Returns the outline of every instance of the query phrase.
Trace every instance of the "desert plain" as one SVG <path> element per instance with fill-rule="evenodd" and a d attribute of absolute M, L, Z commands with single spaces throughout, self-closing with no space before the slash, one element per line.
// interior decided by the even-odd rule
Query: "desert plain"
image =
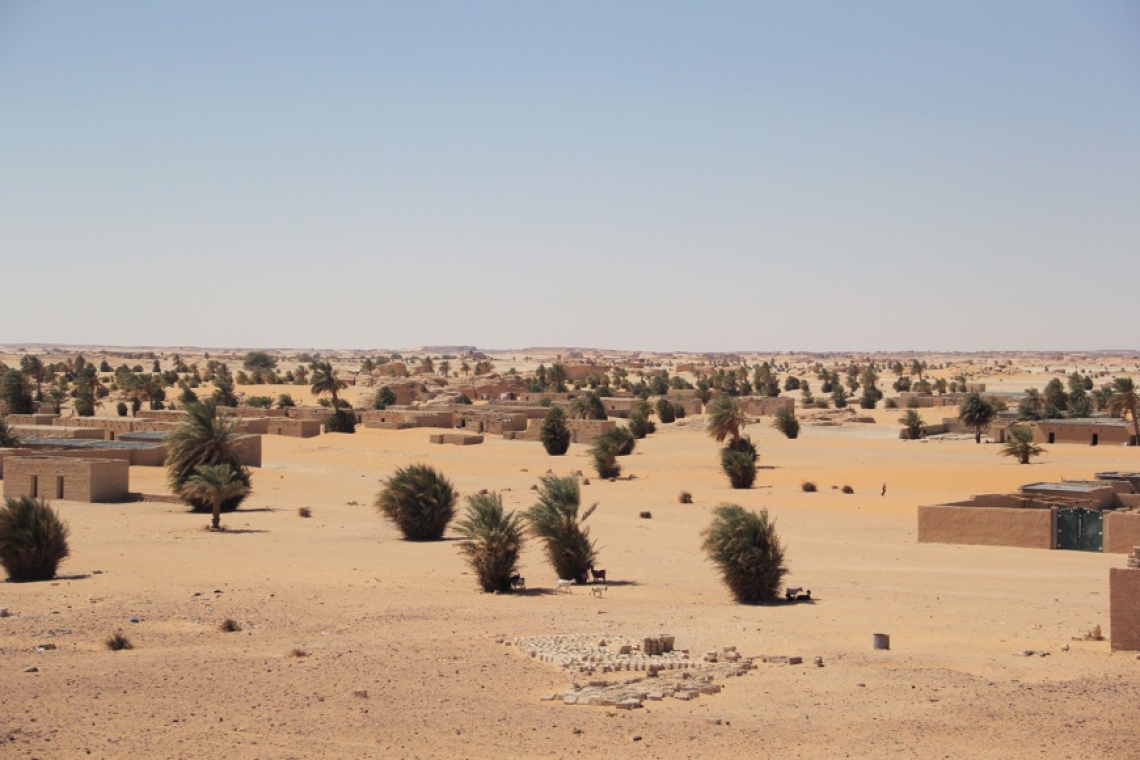
<path fill-rule="evenodd" d="M 759 477 L 751 490 L 730 489 L 700 414 L 657 427 L 623 463 L 623 476 L 613 482 L 594 477 L 584 444 L 551 458 L 540 444 L 488 435 L 480 446 L 430 445 L 428 429 L 370 429 L 306 439 L 263 435 L 263 466 L 253 470 L 253 493 L 238 511 L 223 515 L 224 533 L 204 531 L 208 518 L 171 503 L 96 504 L 53 501 L 71 529 L 71 555 L 54 581 L 0 586 L 0 705 L 0 757 L 420 757 L 1026 757 L 1140 757 L 1140 658 L 1083 636 L 1096 626 L 1109 627 L 1108 572 L 1126 561 L 1120 554 L 916 543 L 916 507 L 1015 490 L 1025 483 L 1090 477 L 1096 471 L 1140 471 L 1140 448 L 1055 444 L 1027 467 L 997 454 L 998 446 L 963 434 L 901 441 L 898 408 L 859 412 L 872 421 L 817 425 L 819 411 L 797 409 L 804 430 L 791 441 L 758 416 L 746 428 L 760 452 Z M 408 543 L 371 505 L 382 483 L 397 467 L 427 462 L 449 477 L 463 497 L 485 489 L 501 493 L 508 509 L 527 509 L 540 475 L 584 473 L 583 503 L 599 505 L 587 522 L 609 580 L 604 593 L 583 585 L 561 590 L 537 540 L 527 542 L 521 564 L 527 590 L 509 594 L 481 593 L 452 536 L 440 542 Z M 524 655 L 514 638 L 569 634 L 638 639 L 665 633 L 697 660 L 705 651 L 733 647 L 747 657 L 802 657 L 802 664 L 763 663 L 694 700 L 647 701 L 638 709 L 563 704 L 556 696 L 586 677 Z M 787 551 L 788 585 L 811 589 L 811 602 L 753 606 L 736 604 L 700 548 L 712 508 L 724 502 L 770 511 Z M 1042 386 L 1059 370 L 1135 374 L 1136 357 L 1054 357 L 1049 375 L 1038 357 L 970 362 L 970 379 L 1013 391 Z M 163 468 L 131 467 L 131 491 L 168 493 Z M 305 386 L 236 387 L 243 394 L 291 392 L 302 405 L 316 403 Z M 495 360 L 527 374 L 542 358 L 536 355 Z M 108 652 L 103 641 L 120 628 L 135 648 Z M 949 377 L 965 370 L 961 358 L 930 357 Z M 356 403 L 372 389 L 348 387 L 343 396 Z M 890 650 L 872 649 L 876 633 L 890 635 Z M 932 422 L 955 409 L 922 409 Z M 598 676 L 614 681 L 646 674 L 625 672 Z M 218 630 L 227 617 L 241 630 Z"/>

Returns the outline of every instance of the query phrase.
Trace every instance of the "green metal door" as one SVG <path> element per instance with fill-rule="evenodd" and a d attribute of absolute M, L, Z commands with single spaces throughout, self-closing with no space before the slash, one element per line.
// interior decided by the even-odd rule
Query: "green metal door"
<path fill-rule="evenodd" d="M 1058 508 L 1057 513 L 1057 539 L 1056 548 L 1064 550 L 1079 550 L 1081 533 L 1080 526 L 1080 518 L 1075 509 Z"/>
<path fill-rule="evenodd" d="M 1082 510 L 1081 521 L 1081 536 L 1080 551 L 1103 552 L 1103 517 L 1100 512 L 1088 510 Z"/>
<path fill-rule="evenodd" d="M 1103 517 L 1100 512 L 1082 509 L 1059 508 L 1057 512 L 1057 549 L 1097 552 L 1103 552 Z"/>

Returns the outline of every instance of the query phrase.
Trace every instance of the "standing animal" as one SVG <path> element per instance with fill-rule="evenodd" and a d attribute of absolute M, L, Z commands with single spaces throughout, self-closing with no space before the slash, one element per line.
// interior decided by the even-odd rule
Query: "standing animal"
<path fill-rule="evenodd" d="M 565 589 L 570 593 L 571 588 L 574 584 L 574 580 L 562 579 L 557 579 L 557 590 Z"/>
<path fill-rule="evenodd" d="M 526 580 L 517 573 L 509 578 L 510 585 L 512 590 L 526 589 Z"/>
<path fill-rule="evenodd" d="M 596 569 L 591 567 L 589 571 L 592 577 L 593 584 L 598 582 L 607 583 L 606 574 L 606 570 L 602 569 Z"/>

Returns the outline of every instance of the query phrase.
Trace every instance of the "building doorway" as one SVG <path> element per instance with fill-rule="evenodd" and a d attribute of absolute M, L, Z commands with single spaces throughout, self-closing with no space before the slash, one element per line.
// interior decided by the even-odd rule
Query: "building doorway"
<path fill-rule="evenodd" d="M 1057 508 L 1057 549 L 1096 552 L 1103 552 L 1103 515 L 1098 511 L 1082 509 Z"/>

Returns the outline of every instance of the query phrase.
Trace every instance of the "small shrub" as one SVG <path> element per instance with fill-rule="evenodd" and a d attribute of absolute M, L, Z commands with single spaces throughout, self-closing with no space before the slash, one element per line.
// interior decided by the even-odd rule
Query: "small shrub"
<path fill-rule="evenodd" d="M 684 504 L 693 504 L 693 497 L 691 493 L 687 491 L 681 491 L 678 498 L 679 503 Z"/>
<path fill-rule="evenodd" d="M 817 487 L 815 483 L 810 481 L 804 481 L 801 486 L 802 491 L 807 492 L 817 492 Z"/>
<path fill-rule="evenodd" d="M 312 511 L 310 507 L 299 507 L 298 510 L 298 515 L 303 518 L 311 518 L 312 514 Z"/>
<path fill-rule="evenodd" d="M 241 626 L 238 622 L 231 618 L 225 618 L 219 626 L 219 630 L 226 633 L 238 632 L 242 630 Z"/>
<path fill-rule="evenodd" d="M 849 485 L 844 485 L 841 490 L 843 494 L 854 494 L 854 489 Z"/>
<path fill-rule="evenodd" d="M 119 401 L 116 406 L 116 411 L 118 416 L 123 417 L 127 416 L 128 410 L 127 404 L 123 401 Z"/>
<path fill-rule="evenodd" d="M 122 630 L 120 629 L 108 637 L 104 643 L 106 648 L 111 651 L 115 651 L 130 650 L 134 648 L 129 638 L 125 636 Z"/>
<path fill-rule="evenodd" d="M 296 658 L 301 658 L 308 657 L 310 653 L 304 649 L 297 647 L 299 648 L 293 648 L 288 654 L 289 657 Z"/>
<path fill-rule="evenodd" d="M 884 403 L 884 408 L 889 409 L 898 409 L 898 404 L 897 399 L 892 397 L 893 398 L 887 398 Z"/>
<path fill-rule="evenodd" d="M 631 412 L 628 418 L 628 429 L 634 438 L 641 439 L 654 432 L 654 428 L 653 423 L 646 418 L 640 411 L 636 410 Z"/>
<path fill-rule="evenodd" d="M 656 406 L 657 416 L 663 424 L 673 423 L 676 418 L 675 408 L 673 403 L 667 399 L 663 398 L 658 401 Z"/>
<path fill-rule="evenodd" d="M 641 511 L 638 516 L 642 519 L 652 519 L 652 511 Z"/>
<path fill-rule="evenodd" d="M 703 547 L 710 560 L 719 568 L 724 581 L 737 601 L 746 604 L 775 601 L 787 568 L 784 561 L 784 550 L 766 510 L 755 513 L 733 504 L 721 504 L 715 509 L 713 521 L 705 531 Z"/>
<path fill-rule="evenodd" d="M 721 452 L 721 467 L 728 477 L 732 488 L 737 489 L 750 489 L 755 480 L 756 474 L 755 460 L 746 453 L 726 448 Z"/>
<path fill-rule="evenodd" d="M 815 408 L 822 409 L 826 409 L 830 408 L 830 403 L 828 399 L 824 398 L 817 398 L 814 404 Z"/>
<path fill-rule="evenodd" d="M 472 405 L 473 403 L 471 399 L 464 393 L 461 392 L 456 398 L 454 403 L 462 405 Z"/>
<path fill-rule="evenodd" d="M 417 464 L 397 470 L 393 476 L 386 481 L 374 504 L 377 510 L 394 523 L 408 541 L 424 541 L 441 539 L 448 524 L 454 518 L 457 493 L 448 480 L 430 466 Z"/>
<path fill-rule="evenodd" d="M 68 527 L 46 501 L 24 496 L 17 498 L 6 498 L 0 512 L 0 561 L 12 582 L 20 582 L 50 580 L 55 577 L 59 563 L 69 556 L 68 537 Z"/>
<path fill-rule="evenodd" d="M 675 419 L 684 419 L 687 414 L 686 410 L 683 404 L 679 402 L 675 402 L 673 405 L 673 408 Z"/>

